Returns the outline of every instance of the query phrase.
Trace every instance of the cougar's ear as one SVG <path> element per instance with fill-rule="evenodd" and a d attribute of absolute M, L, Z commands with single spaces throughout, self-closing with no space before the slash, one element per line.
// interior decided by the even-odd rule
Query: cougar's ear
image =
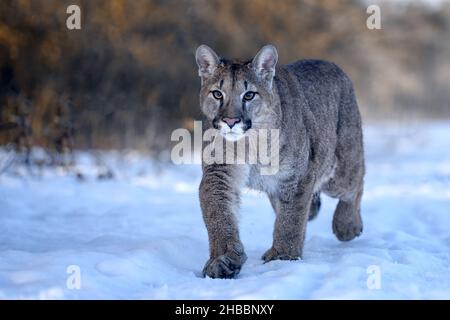
<path fill-rule="evenodd" d="M 275 75 L 275 67 L 278 60 L 278 56 L 276 48 L 272 45 L 266 45 L 260 50 L 252 61 L 252 65 L 255 72 L 260 78 L 268 82 L 271 88 L 273 78 Z"/>
<path fill-rule="evenodd" d="M 196 61 L 199 68 L 199 76 L 203 79 L 212 76 L 220 60 L 216 53 L 209 47 L 205 45 L 202 45 L 197 48 L 196 53 Z"/>

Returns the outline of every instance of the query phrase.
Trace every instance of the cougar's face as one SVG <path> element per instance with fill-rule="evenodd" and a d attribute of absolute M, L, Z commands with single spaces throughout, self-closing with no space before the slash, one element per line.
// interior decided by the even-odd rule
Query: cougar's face
<path fill-rule="evenodd" d="M 222 61 L 217 68 L 215 75 L 212 79 L 205 81 L 201 90 L 201 108 L 204 113 L 212 123 L 213 127 L 219 130 L 224 137 L 229 140 L 235 141 L 241 138 L 253 125 L 257 125 L 257 116 L 258 112 L 265 103 L 264 98 L 268 94 L 267 90 L 256 85 L 252 76 L 252 71 L 248 64 L 244 64 Z"/>
<path fill-rule="evenodd" d="M 261 50 L 253 61 L 247 62 L 230 61 L 218 58 L 216 54 L 208 47 L 201 45 L 197 51 L 196 57 L 199 68 L 199 74 L 202 79 L 202 85 L 200 95 L 200 102 L 201 108 L 213 127 L 218 130 L 227 140 L 236 141 L 243 137 L 248 129 L 264 127 L 265 117 L 269 110 L 273 95 L 272 88 L 272 82 L 276 60 L 276 50 L 271 46 L 267 47 L 265 55 L 259 59 L 265 58 L 264 61 L 255 60 L 261 55 Z"/>

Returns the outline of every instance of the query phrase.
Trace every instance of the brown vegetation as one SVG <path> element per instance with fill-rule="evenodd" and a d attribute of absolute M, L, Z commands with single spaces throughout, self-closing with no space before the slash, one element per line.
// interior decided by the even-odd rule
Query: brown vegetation
<path fill-rule="evenodd" d="M 387 2 L 382 4 L 382 30 L 367 30 L 366 25 L 366 8 L 361 1 L 266 0 L 189 1 L 175 0 L 104 0 L 92 1 L 2 0 L 0 6 L 0 145 L 18 140 L 51 148 L 71 148 L 73 139 L 77 148 L 144 148 L 157 151 L 166 148 L 172 130 L 200 117 L 197 99 L 199 84 L 193 53 L 199 44 L 206 43 L 225 56 L 251 58 L 263 44 L 272 43 L 278 46 L 281 64 L 301 58 L 320 58 L 337 62 L 354 80 L 364 118 L 390 119 L 395 116 L 450 116 L 450 3 L 436 10 L 418 6 L 395 7 Z M 66 24 L 68 4 L 79 4 L 82 11 L 82 30 L 67 30 Z"/>

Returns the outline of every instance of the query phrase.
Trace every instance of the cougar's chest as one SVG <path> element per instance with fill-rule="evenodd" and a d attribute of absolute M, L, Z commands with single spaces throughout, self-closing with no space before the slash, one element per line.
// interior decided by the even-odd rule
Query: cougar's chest
<path fill-rule="evenodd" d="M 250 167 L 249 175 L 247 182 L 247 187 L 252 189 L 269 193 L 274 193 L 278 190 L 279 186 L 280 179 L 284 172 L 279 172 L 275 174 L 271 175 L 262 175 L 260 166 L 255 165 Z"/>

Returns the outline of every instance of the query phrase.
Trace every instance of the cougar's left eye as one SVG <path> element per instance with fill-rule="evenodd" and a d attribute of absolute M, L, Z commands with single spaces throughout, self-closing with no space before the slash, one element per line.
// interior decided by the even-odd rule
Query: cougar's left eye
<path fill-rule="evenodd" d="M 212 94 L 215 99 L 219 100 L 223 98 L 223 94 L 218 90 L 214 90 L 213 92 L 212 90 Z"/>
<path fill-rule="evenodd" d="M 257 92 L 249 91 L 245 93 L 243 97 L 243 98 L 245 101 L 249 101 L 253 99 L 255 97 L 256 93 Z"/>

